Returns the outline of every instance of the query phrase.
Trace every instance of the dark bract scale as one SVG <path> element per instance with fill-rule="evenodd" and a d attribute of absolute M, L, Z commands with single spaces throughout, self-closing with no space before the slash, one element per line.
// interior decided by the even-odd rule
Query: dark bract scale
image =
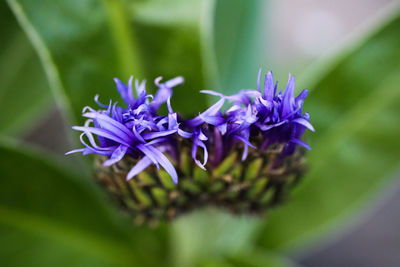
<path fill-rule="evenodd" d="M 307 95 L 307 90 L 303 90 L 296 98 L 294 94 L 295 80 L 291 75 L 284 91 L 278 91 L 271 72 L 266 74 L 263 89 L 260 85 L 261 69 L 258 76 L 257 90 L 242 90 L 237 94 L 228 96 L 212 91 L 201 91 L 221 98 L 215 104 L 191 119 L 185 119 L 174 112 L 171 106 L 172 88 L 182 83 L 184 78 L 178 77 L 163 83 L 159 77 L 155 81 L 158 90 L 154 96 L 147 94 L 145 82 L 139 83 L 131 78 L 127 85 L 115 78 L 117 89 L 126 105 L 120 107 L 117 102 L 110 101 L 108 105 L 100 103 L 97 96 L 94 98 L 101 110 L 96 110 L 89 107 L 83 108 L 83 116 L 88 118 L 84 126 L 75 126 L 74 129 L 82 132 L 81 141 L 84 147 L 67 153 L 80 152 L 85 155 L 94 153 L 99 155 L 96 160 L 97 178 L 115 198 L 126 211 L 133 214 L 138 222 L 172 218 L 184 212 L 203 205 L 224 206 L 234 212 L 261 212 L 282 199 L 283 194 L 291 183 L 299 178 L 304 169 L 304 149 L 311 149 L 301 138 L 306 129 L 315 131 L 309 121 L 310 117 L 308 113 L 303 113 L 303 102 Z M 159 114 L 159 107 L 165 103 L 168 109 L 167 114 Z"/>

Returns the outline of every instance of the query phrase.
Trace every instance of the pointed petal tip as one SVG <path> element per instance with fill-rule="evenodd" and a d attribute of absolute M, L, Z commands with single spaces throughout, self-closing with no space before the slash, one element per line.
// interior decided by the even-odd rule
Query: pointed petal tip
<path fill-rule="evenodd" d="M 260 83 L 260 79 L 262 70 L 260 67 L 259 70 L 257 80 L 257 88 L 259 92 L 261 92 Z"/>
<path fill-rule="evenodd" d="M 134 173 L 128 172 L 127 176 L 126 177 L 126 181 L 129 181 L 130 180 L 138 174 L 139 173 Z"/>
<path fill-rule="evenodd" d="M 107 162 L 106 160 L 103 164 L 104 167 L 108 167 L 112 165 L 112 163 L 111 162 L 107 160 Z"/>
<path fill-rule="evenodd" d="M 80 148 L 82 149 L 76 149 L 69 151 L 63 154 L 65 155 L 69 155 L 75 153 L 83 152 L 84 150 L 84 148 Z"/>
<path fill-rule="evenodd" d="M 160 85 L 160 81 L 164 78 L 161 76 L 160 76 L 156 78 L 155 79 L 154 81 L 155 85 L 159 86 Z"/>

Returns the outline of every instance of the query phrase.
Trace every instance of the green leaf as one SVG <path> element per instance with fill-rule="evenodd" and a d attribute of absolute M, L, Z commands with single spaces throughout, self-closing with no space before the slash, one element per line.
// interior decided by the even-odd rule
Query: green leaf
<path fill-rule="evenodd" d="M 252 250 L 248 249 L 231 255 L 225 256 L 227 262 L 229 262 L 232 266 L 239 267 L 294 267 L 298 265 L 293 262 L 289 259 L 283 257 L 274 253 L 264 250 L 254 249 Z"/>
<path fill-rule="evenodd" d="M 121 54 L 126 50 L 126 46 L 130 46 L 127 56 L 135 55 L 135 47 L 132 43 L 125 44 L 131 34 L 126 34 L 123 21 L 124 17 L 123 11 L 119 17 L 115 18 L 115 5 L 107 6 L 108 1 L 58 1 L 42 0 L 33 2 L 22 0 L 9 0 L 8 3 L 17 19 L 35 48 L 45 69 L 48 80 L 60 107 L 67 111 L 67 115 L 73 115 L 78 118 L 83 107 L 93 103 L 94 94 L 99 93 L 103 102 L 107 102 L 112 97 L 116 97 L 112 77 L 120 76 L 125 81 L 128 77 L 127 72 L 137 73 L 136 64 L 131 63 L 129 70 L 125 69 L 128 64 L 124 61 L 136 62 L 136 58 L 126 58 Z M 111 31 L 114 27 L 123 27 L 119 32 Z"/>
<path fill-rule="evenodd" d="M 12 13 L 5 2 L 0 2 L 0 23 L 7 26 L 0 29 L 2 40 L 0 44 L 0 115 L 0 134 L 14 135 L 19 133 L 23 133 L 33 126 L 39 116 L 49 109 L 51 98 L 50 90 L 45 76 L 39 60 L 28 40 L 20 28 Z"/>
<path fill-rule="evenodd" d="M 200 267 L 281 267 L 298 266 L 293 262 L 285 258 L 265 250 L 253 249 L 248 248 L 239 252 L 231 254 L 224 255 L 214 258 L 208 258 L 196 265 Z"/>
<path fill-rule="evenodd" d="M 206 102 L 205 96 L 198 93 L 199 89 L 204 89 L 204 81 L 202 71 L 201 51 L 199 37 L 200 31 L 199 20 L 194 24 L 171 24 L 148 22 L 145 15 L 135 15 L 142 6 L 140 1 L 105 0 L 101 1 L 93 0 L 75 0 L 71 1 L 53 0 L 41 0 L 32 2 L 28 0 L 9 0 L 8 3 L 39 54 L 46 71 L 50 83 L 59 103 L 67 112 L 72 110 L 73 118 L 79 118 L 83 106 L 94 105 L 93 99 L 96 94 L 100 94 L 100 100 L 107 103 L 109 99 L 120 100 L 112 78 L 117 77 L 126 82 L 131 74 L 140 79 L 148 78 L 150 91 L 154 91 L 153 79 L 159 76 L 169 79 L 179 75 L 185 76 L 187 82 L 182 86 L 176 87 L 173 103 L 176 110 L 188 113 L 193 113 L 204 108 Z M 196 9 L 198 5 L 192 5 L 199 15 L 201 9 Z M 176 1 L 175 5 L 179 5 L 183 1 Z"/>
<path fill-rule="evenodd" d="M 265 24 L 263 20 L 268 1 L 254 0 L 241 0 L 233 2 L 229 0 L 215 0 L 214 13 L 211 13 L 210 18 L 212 25 L 211 35 L 208 40 L 211 47 L 207 55 L 209 77 L 213 82 L 213 90 L 217 90 L 223 93 L 230 94 L 234 93 L 244 88 L 251 88 L 255 83 L 258 70 L 263 64 L 261 58 L 265 55 L 266 43 L 266 34 Z"/>
<path fill-rule="evenodd" d="M 166 245 L 162 228 L 155 230 L 150 230 L 146 228 L 135 228 L 112 211 L 97 190 L 95 184 L 82 177 L 71 174 L 62 167 L 34 152 L 17 150 L 16 145 L 6 145 L 3 139 L 0 143 L 0 248 L 0 256 L 3 265 L 10 266 L 107 266 L 116 264 L 130 266 L 160 266 L 161 262 L 165 262 Z M 155 253 L 159 257 L 152 257 Z"/>
<path fill-rule="evenodd" d="M 172 226 L 172 230 L 171 239 L 174 251 L 172 251 L 174 262 L 173 266 L 193 266 L 195 262 L 214 257 L 218 257 L 223 254 L 227 254 L 236 253 L 244 249 L 250 248 L 254 242 L 256 231 L 260 221 L 256 218 L 250 218 L 246 216 L 235 216 L 220 210 L 208 209 L 204 209 L 177 219 Z"/>
<path fill-rule="evenodd" d="M 306 103 L 305 110 L 310 111 L 311 120 L 317 131 L 309 136 L 313 150 L 308 155 L 310 171 L 292 195 L 290 202 L 272 212 L 265 224 L 259 243 L 263 246 L 275 249 L 292 248 L 304 246 L 306 241 L 314 240 L 329 230 L 339 229 L 349 217 L 360 213 L 385 185 L 387 186 L 392 174 L 400 166 L 400 140 L 400 108 L 398 104 L 400 100 L 400 14 L 396 8 L 396 15 L 387 20 L 363 42 L 332 65 L 323 65 L 325 75 L 317 80 Z"/>
<path fill-rule="evenodd" d="M 174 89 L 174 94 L 172 98 L 172 105 L 177 112 L 188 115 L 193 115 L 206 108 L 206 96 L 198 92 L 206 87 L 206 69 L 208 64 L 203 57 L 204 50 L 203 49 L 204 14 L 208 14 L 210 6 L 206 4 L 210 1 L 178 0 L 171 1 L 153 0 L 140 3 L 133 2 L 131 6 L 131 19 L 138 36 L 138 45 L 143 66 L 149 77 L 153 77 L 162 76 L 167 79 L 180 75 L 185 78 L 185 82 L 183 86 L 179 86 Z"/>

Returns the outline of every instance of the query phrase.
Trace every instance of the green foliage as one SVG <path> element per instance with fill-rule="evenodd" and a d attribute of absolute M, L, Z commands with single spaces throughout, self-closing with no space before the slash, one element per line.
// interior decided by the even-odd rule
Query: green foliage
<path fill-rule="evenodd" d="M 37 153 L 17 150 L 15 146 L 6 145 L 3 140 L 0 144 L 0 208 L 0 255 L 2 265 L 7 266 L 72 266 L 108 266 L 112 264 L 135 266 L 159 266 L 167 251 L 163 232 L 161 228 L 157 231 L 151 231 L 145 228 L 134 228 L 120 216 L 111 211 L 103 196 L 95 190 L 96 186 L 82 177 L 73 175 L 55 163 Z M 154 253 L 158 257 L 150 257 Z"/>
<path fill-rule="evenodd" d="M 133 27 L 137 31 L 138 45 L 142 63 L 147 77 L 156 77 L 161 75 L 167 79 L 180 75 L 185 78 L 184 84 L 175 88 L 172 103 L 175 111 L 191 116 L 206 108 L 206 96 L 198 91 L 207 88 L 205 77 L 205 71 L 208 67 L 207 62 L 203 60 L 202 38 L 203 30 L 203 23 L 202 14 L 207 11 L 206 1 L 183 0 L 165 1 L 157 1 L 133 1 L 131 5 L 131 19 Z"/>
<path fill-rule="evenodd" d="M 277 255 L 265 251 L 251 250 L 246 249 L 237 253 L 223 256 L 218 258 L 209 258 L 195 266 L 202 267 L 293 267 L 298 266 L 290 261 Z"/>
<path fill-rule="evenodd" d="M 239 253 L 242 250 L 252 248 L 257 232 L 257 218 L 250 218 L 243 216 L 236 217 L 226 213 L 215 210 L 209 210 L 205 209 L 177 219 L 172 226 L 172 243 L 174 244 L 173 251 L 174 266 L 193 266 L 196 261 L 206 261 L 210 258 L 219 257 L 221 254 L 226 255 Z"/>
<path fill-rule="evenodd" d="M 51 98 L 51 94 L 38 58 L 16 21 L 12 13 L 8 8 L 5 2 L 0 2 L 0 24 L 5 26 L 0 27 L 0 34 L 2 37 L 0 44 L 0 133 L 9 135 L 24 132 L 31 128 L 36 120 L 44 111 L 48 110 Z"/>
<path fill-rule="evenodd" d="M 215 82 L 213 90 L 217 90 L 223 93 L 232 94 L 244 88 L 250 88 L 250 86 L 255 84 L 256 76 L 259 68 L 263 66 L 264 62 L 260 62 L 260 58 L 265 54 L 266 48 L 266 31 L 264 24 L 266 5 L 269 1 L 249 0 L 240 0 L 233 3 L 229 0 L 220 0 L 215 2 L 212 32 L 213 49 L 210 49 L 214 56 L 216 65 Z"/>
<path fill-rule="evenodd" d="M 319 77 L 304 108 L 311 113 L 311 120 L 317 131 L 315 134 L 309 136 L 313 150 L 308 156 L 310 170 L 304 181 L 295 191 L 289 203 L 271 214 L 265 225 L 260 241 L 263 246 L 278 249 L 304 245 L 304 241 L 315 238 L 329 230 L 337 229 L 349 215 L 356 215 L 391 177 L 390 175 L 399 167 L 400 133 L 400 110 L 398 104 L 400 100 L 400 17 L 398 12 L 394 17 L 384 23 L 379 30 L 333 65 L 325 65 L 326 75 Z"/>
<path fill-rule="evenodd" d="M 153 79 L 162 74 L 167 79 L 180 74 L 184 75 L 187 80 L 184 86 L 176 89 L 176 96 L 174 104 L 176 110 L 192 113 L 205 107 L 205 96 L 197 92 L 204 87 L 199 40 L 200 29 L 199 20 L 194 24 L 180 26 L 179 24 L 168 25 L 162 22 L 149 23 L 143 15 L 135 19 L 135 12 L 140 12 L 141 5 L 133 0 L 129 6 L 125 1 L 98 0 L 72 1 L 58 1 L 42 0 L 33 2 L 10 0 L 9 4 L 21 25 L 30 38 L 39 54 L 46 71 L 48 78 L 60 104 L 68 111 L 72 111 L 73 118 L 79 118 L 82 108 L 87 105 L 93 105 L 93 98 L 96 94 L 100 94 L 100 100 L 107 103 L 110 98 L 118 99 L 112 77 L 119 77 L 126 82 L 131 74 L 140 79 L 149 78 L 149 88 L 154 88 Z M 196 101 L 186 101 L 196 95 Z"/>

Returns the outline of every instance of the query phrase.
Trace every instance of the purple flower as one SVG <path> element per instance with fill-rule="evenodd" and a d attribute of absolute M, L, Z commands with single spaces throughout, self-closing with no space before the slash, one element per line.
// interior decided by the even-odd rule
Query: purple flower
<path fill-rule="evenodd" d="M 80 137 L 82 144 L 86 147 L 68 152 L 67 154 L 80 152 L 84 155 L 94 153 L 110 157 L 104 163 L 105 166 L 109 166 L 118 162 L 127 154 L 139 160 L 127 175 L 127 179 L 130 179 L 142 171 L 151 164 L 155 164 L 158 169 L 160 165 L 169 173 L 175 183 L 177 183 L 178 177 L 174 167 L 164 153 L 176 148 L 170 146 L 169 138 L 178 131 L 176 116 L 168 102 L 168 106 L 171 112 L 168 116 L 161 116 L 156 113 L 160 105 L 168 101 L 172 94 L 171 88 L 183 82 L 183 77 L 178 77 L 164 83 L 160 83 L 161 78 L 156 79 L 155 83 L 159 89 L 155 97 L 147 94 L 144 81 L 139 84 L 138 80 L 135 81 L 136 97 L 134 96 L 132 88 L 133 78 L 131 77 L 127 86 L 119 80 L 115 79 L 117 89 L 128 108 L 117 107 L 117 102 L 108 105 L 101 104 L 98 100 L 98 96 L 94 97 L 96 102 L 103 110 L 97 111 L 89 107 L 84 107 L 82 116 L 88 118 L 84 126 L 74 126 L 73 129 L 82 132 Z M 94 134 L 97 138 L 98 143 L 96 142 Z M 86 137 L 87 141 L 83 138 Z"/>
<path fill-rule="evenodd" d="M 297 97 L 294 97 L 295 77 L 290 75 L 285 91 L 277 93 L 277 83 L 274 83 L 273 75 L 271 71 L 265 75 L 264 87 L 261 91 L 260 81 L 261 69 L 258 75 L 257 86 L 257 90 L 244 90 L 235 95 L 227 96 L 221 94 L 217 92 L 205 90 L 201 92 L 221 97 L 221 101 L 226 100 L 231 102 L 231 106 L 220 116 L 226 121 L 215 124 L 218 128 L 214 129 L 214 136 L 219 136 L 219 144 L 214 143 L 214 153 L 219 155 L 213 164 L 218 164 L 236 143 L 239 139 L 243 144 L 244 148 L 242 160 L 246 160 L 248 153 L 248 147 L 256 148 L 255 143 L 261 151 L 265 149 L 270 145 L 276 143 L 283 143 L 285 146 L 282 156 L 291 155 L 298 144 L 308 149 L 312 149 L 307 144 L 300 139 L 306 129 L 314 131 L 313 127 L 309 122 L 310 117 L 308 113 L 302 114 L 303 102 L 307 95 L 307 90 L 303 90 Z M 207 116 L 199 116 L 192 120 L 196 122 L 201 120 L 206 123 Z M 262 135 L 262 141 L 260 144 L 256 139 Z M 213 113 L 219 112 L 214 109 Z"/>
<path fill-rule="evenodd" d="M 159 77 L 155 81 L 158 90 L 154 96 L 147 94 L 145 81 L 140 83 L 136 79 L 134 86 L 132 76 L 127 85 L 115 78 L 117 89 L 125 103 L 127 107 L 122 107 L 111 101 L 106 105 L 99 102 L 98 96 L 94 97 L 101 110 L 95 110 L 90 107 L 84 107 L 82 116 L 88 119 L 83 126 L 74 126 L 73 129 L 82 132 L 80 138 L 84 148 L 77 149 L 67 153 L 97 154 L 107 156 L 104 165 L 109 166 L 118 162 L 128 155 L 137 160 L 136 165 L 128 172 L 127 179 L 131 179 L 153 163 L 157 168 L 161 165 L 170 175 L 175 183 L 179 180 L 175 168 L 166 155 L 178 162 L 181 147 L 189 143 L 183 139 L 190 140 L 191 156 L 196 164 L 203 169 L 216 166 L 234 149 L 243 148 L 242 161 L 247 159 L 249 152 L 249 148 L 263 150 L 276 143 L 283 144 L 284 148 L 281 157 L 291 155 L 298 145 L 311 149 L 301 138 L 306 129 L 314 131 L 313 126 L 309 123 L 310 115 L 302 112 L 304 100 L 307 96 L 307 90 L 303 90 L 297 97 L 294 96 L 295 78 L 290 74 L 285 90 L 277 92 L 277 83 L 274 83 L 272 72 L 268 72 L 265 76 L 263 90 L 260 84 L 261 69 L 258 75 L 257 90 L 243 90 L 234 95 L 226 96 L 217 92 L 205 90 L 200 92 L 220 97 L 218 101 L 210 107 L 190 120 L 185 120 L 173 111 L 170 101 L 172 94 L 172 88 L 182 83 L 184 78 L 178 77 L 163 83 Z M 165 102 L 169 111 L 167 115 L 160 115 L 157 110 Z M 223 109 L 224 103 L 229 103 L 228 109 Z"/>
<path fill-rule="evenodd" d="M 258 76 L 257 88 L 260 96 L 254 100 L 260 119 L 256 124 L 262 133 L 264 138 L 264 141 L 260 149 L 264 149 L 269 145 L 273 143 L 286 143 L 284 155 L 293 153 L 297 144 L 303 146 L 308 149 L 312 149 L 307 144 L 300 140 L 300 138 L 306 129 L 313 131 L 315 131 L 313 127 L 309 122 L 310 117 L 308 113 L 302 114 L 303 103 L 308 94 L 308 90 L 306 89 L 301 92 L 298 97 L 294 97 L 295 83 L 295 77 L 290 75 L 284 93 L 281 92 L 277 93 L 277 83 L 274 84 L 273 76 L 271 71 L 265 76 L 264 91 L 262 94 L 259 81 L 260 79 L 261 69 Z"/>

